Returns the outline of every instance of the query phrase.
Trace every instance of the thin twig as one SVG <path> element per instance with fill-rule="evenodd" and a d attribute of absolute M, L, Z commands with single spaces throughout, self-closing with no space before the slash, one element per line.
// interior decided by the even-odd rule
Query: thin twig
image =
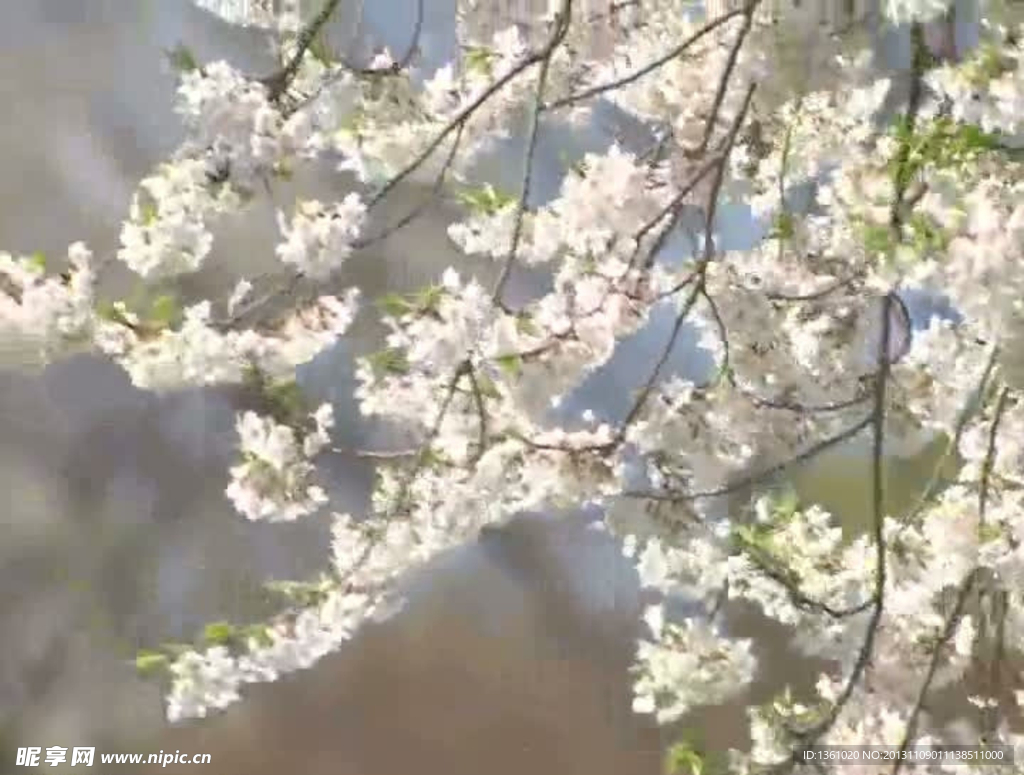
<path fill-rule="evenodd" d="M 695 43 L 712 31 L 726 22 L 744 13 L 744 9 L 735 9 L 711 21 L 670 51 L 644 66 L 621 78 L 595 86 L 578 93 L 573 94 L 542 106 L 543 111 L 555 110 L 630 84 L 655 71 L 682 54 Z"/>
<path fill-rule="evenodd" d="M 646 222 L 633 235 L 636 246 L 629 265 L 634 264 L 643 247 L 642 241 L 652 230 L 668 216 L 671 216 L 655 238 L 647 253 L 646 264 L 648 268 L 652 265 L 658 254 L 677 225 L 682 214 L 688 196 L 703 180 L 710 172 L 723 163 L 723 158 L 719 152 L 706 158 L 675 195 L 657 214 Z"/>
<path fill-rule="evenodd" d="M 875 383 L 875 405 L 869 421 L 873 429 L 872 460 L 872 535 L 876 562 L 872 599 L 873 607 L 857 657 L 843 688 L 823 719 L 809 729 L 795 733 L 801 745 L 792 751 L 790 756 L 774 765 L 774 769 L 780 771 L 790 767 L 801 759 L 801 751 L 808 746 L 812 746 L 830 730 L 853 695 L 873 656 L 875 642 L 885 607 L 885 588 L 887 579 L 884 500 L 884 441 L 886 390 L 889 374 L 888 346 L 890 334 L 890 307 L 893 297 L 891 293 L 886 296 L 882 311 L 882 333 L 877 360 L 878 367 Z"/>
<path fill-rule="evenodd" d="M 715 124 L 726 95 L 730 79 L 737 63 L 740 51 L 753 23 L 753 15 L 761 0 L 749 0 L 742 10 L 743 18 L 743 23 L 729 52 L 723 74 L 719 81 L 713 102 L 711 111 L 707 119 L 703 136 L 697 150 L 697 154 L 702 154 L 707 148 L 713 134 Z"/>
<path fill-rule="evenodd" d="M 494 82 L 463 108 L 438 132 L 427 146 L 405 167 L 385 183 L 368 202 L 368 207 L 373 207 L 385 198 L 390 191 L 412 174 L 427 160 L 431 157 L 436 149 L 452 131 L 465 124 L 472 115 L 495 94 L 500 91 L 523 72 L 549 55 L 546 48 L 530 54 Z"/>
<path fill-rule="evenodd" d="M 624 491 L 621 496 L 636 499 L 680 503 L 706 499 L 728 495 L 761 482 L 790 468 L 806 463 L 822 453 L 855 437 L 872 423 L 872 416 L 869 415 L 848 428 L 814 444 L 804 451 L 782 462 L 736 480 L 725 486 L 710 490 L 694 492 L 685 492 L 634 490 Z"/>
<path fill-rule="evenodd" d="M 343 75 L 350 73 L 363 77 L 389 77 L 397 75 L 410 65 L 419 48 L 424 18 L 424 0 L 417 0 L 415 20 L 410 42 L 403 56 L 385 68 L 362 67 L 343 61 L 338 64 L 338 72 L 324 79 L 319 85 L 315 93 L 306 97 L 287 112 L 289 116 L 303 109 L 316 100 L 324 90 Z M 262 80 L 268 90 L 268 97 L 273 101 L 279 100 L 287 90 L 299 70 L 304 56 L 333 14 L 341 0 L 328 0 L 318 14 L 299 35 L 296 52 L 280 70 Z"/>
<path fill-rule="evenodd" d="M 381 242 L 387 239 L 394 234 L 404 228 L 429 209 L 436 204 L 439 195 L 444 185 L 461 143 L 464 125 L 459 125 L 449 153 L 427 196 L 419 203 L 394 223 L 386 227 L 376 235 L 358 240 L 352 245 L 356 249 L 362 249 Z"/>
<path fill-rule="evenodd" d="M 415 457 L 419 454 L 419 450 L 415 449 L 388 451 L 381 451 L 334 447 L 330 447 L 328 451 L 346 457 L 379 461 L 399 461 Z"/>
<path fill-rule="evenodd" d="M 924 96 L 924 85 L 923 80 L 928 54 L 923 38 L 923 29 L 920 23 L 915 23 L 911 29 L 913 56 L 907 109 L 903 118 L 905 133 L 897 151 L 895 170 L 895 193 L 890 210 L 890 227 L 896 237 L 900 239 L 904 218 L 903 205 L 911 179 L 912 168 L 910 164 L 911 142 L 913 133 Z"/>
<path fill-rule="evenodd" d="M 492 293 L 492 299 L 496 302 L 500 302 L 505 285 L 509 278 L 516 259 L 522 234 L 523 223 L 532 181 L 533 167 L 540 126 L 540 107 L 547 84 L 548 75 L 552 56 L 567 34 L 570 22 L 571 0 L 564 0 L 556 22 L 556 29 L 544 51 L 532 106 L 528 138 L 523 160 L 520 193 L 516 203 L 510 246 L 498 278 L 495 283 Z"/>
<path fill-rule="evenodd" d="M 472 390 L 472 394 L 478 417 L 478 448 L 474 454 L 470 462 L 470 467 L 474 467 L 476 463 L 484 453 L 487 447 L 488 425 L 488 418 L 481 389 L 477 378 L 475 369 L 471 365 L 468 372 L 468 376 Z"/>
<path fill-rule="evenodd" d="M 925 678 L 919 690 L 917 698 L 907 720 L 904 735 L 899 748 L 899 753 L 892 769 L 892 775 L 898 775 L 904 765 L 903 756 L 911 744 L 916 734 L 918 722 L 925 705 L 926 698 L 937 673 L 944 649 L 955 633 L 963 616 L 964 610 L 979 573 L 979 568 L 974 568 L 960 585 L 954 608 L 947 620 L 939 641 L 934 649 Z"/>
<path fill-rule="evenodd" d="M 1000 423 L 1006 406 L 1010 388 L 1004 386 L 999 393 L 994 411 L 994 415 L 989 430 L 986 454 L 982 464 L 979 491 L 979 526 L 984 526 L 989 493 L 989 489 L 991 474 L 998 454 L 997 441 Z"/>
<path fill-rule="evenodd" d="M 819 290 L 802 294 L 787 294 L 769 291 L 765 293 L 766 298 L 772 301 L 787 302 L 800 302 L 817 301 L 858 280 L 863 276 L 863 272 L 858 271 Z"/>
<path fill-rule="evenodd" d="M 836 621 L 854 616 L 867 610 L 874 605 L 874 599 L 870 598 L 860 604 L 843 608 L 837 608 L 829 604 L 811 597 L 802 591 L 782 570 L 772 567 L 750 547 L 744 546 L 744 553 L 754 566 L 766 577 L 777 583 L 785 589 L 795 607 L 801 609 L 822 612 Z"/>
<path fill-rule="evenodd" d="M 277 101 L 285 92 L 298 71 L 307 51 L 338 8 L 341 0 L 327 0 L 319 12 L 299 33 L 296 42 L 296 51 L 279 71 L 262 80 L 268 91 L 268 96 L 271 101 Z"/>
<path fill-rule="evenodd" d="M 706 214 L 706 222 L 704 254 L 696 269 L 697 279 L 693 289 L 677 316 L 668 342 L 620 427 L 616 437 L 617 442 L 622 440 L 628 428 L 641 412 L 659 377 L 661 371 L 669 357 L 685 320 L 700 294 L 704 289 L 704 274 L 714 255 L 714 241 L 711 236 L 717 209 L 717 202 L 724 177 L 724 172 L 736 135 L 749 109 L 756 86 L 752 83 L 748 88 L 743 102 L 731 126 L 715 169 L 715 176 L 709 193 Z"/>
<path fill-rule="evenodd" d="M 933 470 L 928 482 L 912 508 L 904 519 L 904 525 L 913 524 L 938 492 L 942 485 L 943 472 L 950 457 L 959 447 L 960 441 L 968 423 L 976 413 L 982 409 L 985 402 L 984 395 L 997 363 L 1000 350 L 994 345 L 991 349 L 981 376 L 974 390 L 967 397 L 957 419 L 952 437 L 948 439 L 944 450 Z"/>
<path fill-rule="evenodd" d="M 1003 663 L 1005 658 L 1006 642 L 1006 618 L 1008 611 L 1008 593 L 1003 587 L 992 592 L 992 605 L 995 610 L 995 630 L 993 654 L 989 673 L 989 696 L 994 699 L 998 690 L 1005 686 L 1002 674 Z M 982 742 L 991 742 L 998 726 L 999 716 L 999 706 L 988 706 L 983 712 L 982 727 Z"/>

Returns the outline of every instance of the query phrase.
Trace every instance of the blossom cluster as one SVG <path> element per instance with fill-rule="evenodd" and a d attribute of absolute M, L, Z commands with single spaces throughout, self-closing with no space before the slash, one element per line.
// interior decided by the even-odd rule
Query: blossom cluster
<path fill-rule="evenodd" d="M 12 360 L 24 367 L 36 367 L 89 344 L 95 319 L 95 272 L 92 253 L 82 242 L 71 244 L 68 250 L 69 271 L 61 278 L 47 276 L 45 256 L 15 258 L 9 253 L 0 253 L 0 338 L 3 342 L 5 360 Z"/>
<path fill-rule="evenodd" d="M 358 289 L 350 289 L 343 297 L 321 296 L 313 305 L 294 311 L 275 331 L 233 330 L 212 319 L 212 308 L 207 300 L 184 310 L 180 324 L 175 328 L 144 326 L 136 314 L 117 309 L 95 325 L 95 346 L 120 364 L 128 373 L 137 387 L 158 391 L 173 390 L 192 385 L 240 384 L 253 367 L 273 379 L 293 378 L 295 367 L 310 361 L 337 341 L 353 321 L 357 309 Z"/>
<path fill-rule="evenodd" d="M 227 497 L 234 503 L 236 509 L 250 520 L 269 519 L 288 521 L 311 513 L 329 500 L 323 489 L 307 482 L 315 469 L 310 461 L 330 442 L 329 431 L 334 422 L 332 406 L 325 404 L 312 416 L 315 426 L 298 441 L 294 428 L 276 422 L 272 417 L 262 417 L 251 411 L 238 416 L 237 426 L 243 462 L 231 468 L 231 481 L 226 490 Z"/>
<path fill-rule="evenodd" d="M 361 234 L 367 210 L 356 194 L 349 194 L 343 201 L 329 208 L 317 201 L 301 201 L 290 224 L 279 214 L 280 229 L 286 240 L 276 250 L 283 263 L 295 265 L 302 274 L 313 279 L 323 279 L 340 266 L 341 262 L 351 254 L 355 239 Z"/>

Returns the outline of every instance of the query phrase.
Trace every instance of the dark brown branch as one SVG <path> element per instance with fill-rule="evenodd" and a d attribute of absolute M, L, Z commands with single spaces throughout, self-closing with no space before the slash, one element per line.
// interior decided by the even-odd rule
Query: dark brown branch
<path fill-rule="evenodd" d="M 358 240 L 352 245 L 356 249 L 362 249 L 385 240 L 411 223 L 434 205 L 445 183 L 460 146 L 463 133 L 464 125 L 459 125 L 449 153 L 427 196 L 421 202 L 392 224 L 386 227 L 378 234 Z"/>
<path fill-rule="evenodd" d="M 873 417 L 869 415 L 852 426 L 813 445 L 806 450 L 782 462 L 736 480 L 725 486 L 711 490 L 694 492 L 623 491 L 622 496 L 629 498 L 678 503 L 695 501 L 728 495 L 764 481 L 795 466 L 804 464 L 824 452 L 853 438 L 870 425 Z"/>
<path fill-rule="evenodd" d="M 340 0 L 326 0 L 322 8 L 312 20 L 300 31 L 296 43 L 296 51 L 280 70 L 262 80 L 268 91 L 268 98 L 272 101 L 277 101 L 284 93 L 297 73 L 308 50 L 337 9 L 340 4 Z"/>
<path fill-rule="evenodd" d="M 728 89 L 729 83 L 737 62 L 740 51 L 752 25 L 754 13 L 761 0 L 748 0 L 742 11 L 743 17 L 743 23 L 729 52 L 725 67 L 718 84 L 711 111 L 707 119 L 703 136 L 697 150 L 697 154 L 702 154 L 707 148 L 713 134 L 714 128 Z"/>
<path fill-rule="evenodd" d="M 917 698 L 908 718 L 904 734 L 899 750 L 900 756 L 897 757 L 892 769 L 892 775 L 898 775 L 903 766 L 902 756 L 910 746 L 915 737 L 920 716 L 924 708 L 927 696 L 938 670 L 943 651 L 955 633 L 963 616 L 964 610 L 979 573 L 979 568 L 974 568 L 960 585 L 954 608 L 947 620 L 939 641 L 934 649 L 925 678 L 919 690 Z"/>
<path fill-rule="evenodd" d="M 720 190 L 724 179 L 725 169 L 737 134 L 748 112 L 756 86 L 752 84 L 748 88 L 743 102 L 739 111 L 734 119 L 715 168 L 715 176 L 709 193 L 706 214 L 705 245 L 704 254 L 696 269 L 697 279 L 692 292 L 677 316 L 668 342 L 659 359 L 621 425 L 616 435 L 616 439 L 621 441 L 629 427 L 641 412 L 660 375 L 661 370 L 669 357 L 686 318 L 704 287 L 704 278 L 706 270 L 714 255 L 714 243 L 712 233 Z"/>
<path fill-rule="evenodd" d="M 522 234 L 523 224 L 532 182 L 533 166 L 537 143 L 539 138 L 541 106 L 546 85 L 552 56 L 564 39 L 569 29 L 571 9 L 571 0 L 563 0 L 561 10 L 557 19 L 555 32 L 544 49 L 531 112 L 529 133 L 523 160 L 520 191 L 516 204 L 511 242 L 499 276 L 492 291 L 492 299 L 500 305 L 503 289 L 509 278 L 516 259 Z"/>
<path fill-rule="evenodd" d="M 989 430 L 986 454 L 982 464 L 979 491 L 979 525 L 984 525 L 989 494 L 989 489 L 991 474 L 998 453 L 997 446 L 997 439 L 1001 420 L 1006 406 L 1010 388 L 1004 386 L 999 393 L 994 411 L 994 415 Z"/>
<path fill-rule="evenodd" d="M 736 9 L 712 20 L 695 33 L 664 55 L 631 73 L 619 79 L 601 84 L 542 106 L 543 111 L 555 110 L 630 84 L 659 69 L 666 64 L 681 55 L 695 43 L 708 34 L 731 19 L 744 13 L 744 9 Z"/>
<path fill-rule="evenodd" d="M 867 610 L 874 605 L 873 597 L 857 605 L 844 608 L 837 608 L 829 604 L 811 597 L 804 593 L 784 571 L 773 567 L 752 548 L 744 546 L 744 553 L 754 566 L 766 577 L 770 579 L 785 589 L 791 601 L 796 608 L 825 614 L 836 621 L 854 616 Z"/>
<path fill-rule="evenodd" d="M 428 159 L 451 132 L 464 125 L 473 114 L 492 97 L 526 70 L 550 56 L 547 45 L 544 48 L 528 55 L 498 79 L 461 110 L 439 131 L 423 151 L 419 154 L 404 168 L 384 184 L 369 201 L 368 207 L 373 207 L 385 198 L 388 193 L 418 169 Z"/>
<path fill-rule="evenodd" d="M 268 97 L 273 101 L 279 100 L 287 90 L 298 71 L 305 55 L 336 10 L 341 0 L 328 0 L 314 19 L 300 32 L 295 53 L 279 71 L 261 80 L 268 89 Z M 288 111 L 289 115 L 301 109 L 315 100 L 317 96 L 341 74 L 351 73 L 364 77 L 388 77 L 396 75 L 410 65 L 418 50 L 424 18 L 424 0 L 417 0 L 415 21 L 410 43 L 402 57 L 386 68 L 361 67 L 347 62 L 341 62 L 339 73 L 324 80 L 315 93 Z"/>
<path fill-rule="evenodd" d="M 487 446 L 488 426 L 488 418 L 483 396 L 476 374 L 475 369 L 471 366 L 468 371 L 468 377 L 471 385 L 473 398 L 478 416 L 478 448 L 475 452 L 471 461 L 471 467 L 474 466 L 486 450 Z"/>

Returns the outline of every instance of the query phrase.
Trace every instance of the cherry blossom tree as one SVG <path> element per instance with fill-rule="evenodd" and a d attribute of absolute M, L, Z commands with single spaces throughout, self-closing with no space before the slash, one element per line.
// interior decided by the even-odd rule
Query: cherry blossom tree
<path fill-rule="evenodd" d="M 293 5 L 235 4 L 233 21 L 268 27 L 280 65 L 273 73 L 244 73 L 227 62 L 197 62 L 185 47 L 172 53 L 180 74 L 176 105 L 187 139 L 137 187 L 115 256 L 94 256 L 82 242 L 69 246 L 66 268 L 49 267 L 44 257 L 0 254 L 0 328 L 6 361 L 37 368 L 78 351 L 99 352 L 121 365 L 139 388 L 157 391 L 236 383 L 259 389 L 264 409 L 237 417 L 238 459 L 225 474 L 225 495 L 246 520 L 294 520 L 331 509 L 317 467 L 330 454 L 361 455 L 376 464 L 376 489 L 366 514 L 333 513 L 332 565 L 321 578 L 281 586 L 285 609 L 269 623 L 209 626 L 194 642 L 139 654 L 139 669 L 165 676 L 170 721 L 203 716 L 239 701 L 247 684 L 274 680 L 342 648 L 365 621 L 393 607 L 402 574 L 525 510 L 594 505 L 658 601 L 647 607 L 634 668 L 634 710 L 669 725 L 693 709 L 736 697 L 759 674 L 756 643 L 729 635 L 719 616 L 725 602 L 745 601 L 792 630 L 797 648 L 830 664 L 808 697 L 789 691 L 749 710 L 750 748 L 715 757 L 684 739 L 670 753 L 678 770 L 756 772 L 807 768 L 799 752 L 811 744 L 1021 743 L 1019 658 L 1024 629 L 1024 397 L 1014 354 L 1024 330 L 1024 29 L 997 0 L 981 1 L 981 43 L 966 51 L 926 43 L 951 23 L 951 0 L 884 0 L 876 24 L 902 26 L 913 42 L 910 72 L 880 76 L 869 50 L 837 46 L 826 65 L 831 83 L 778 77 L 786 65 L 777 29 L 750 0 L 715 15 L 683 0 L 618 3 L 612 54 L 591 56 L 592 27 L 609 20 L 572 0 L 556 0 L 536 18 L 484 35 L 475 1 L 458 0 L 459 58 L 432 73 L 418 67 L 423 0 L 406 49 L 354 62 L 332 51 L 322 35 L 340 0 L 327 0 L 307 19 Z M 214 228 L 302 166 L 320 163 L 354 174 L 359 186 L 338 202 L 303 200 L 279 215 L 278 273 L 240 279 L 231 296 L 181 305 L 164 295 L 146 305 L 101 297 L 97 282 L 113 262 L 122 262 L 146 287 L 197 272 L 211 253 Z M 329 293 L 349 257 L 401 229 L 442 196 L 458 198 L 465 214 L 447 235 L 466 254 L 490 257 L 497 269 L 494 283 L 450 269 L 414 295 L 364 299 L 356 287 Z M 359 361 L 357 396 L 363 416 L 399 430 L 406 446 L 379 450 L 340 449 L 333 443 L 331 405 L 312 406 L 295 382 L 295 369 L 336 344 L 356 317 L 377 311 L 388 330 L 384 349 Z M 672 329 L 622 418 L 602 423 L 589 411 L 570 422 L 550 411 L 660 309 L 673 311 Z M 828 511 L 778 485 L 786 473 L 820 453 L 857 438 L 868 441 L 872 497 L 867 532 L 845 530 Z M 640 149 L 621 141 L 566 168 L 557 197 L 537 203 L 534 158 L 540 135 L 552 126 L 584 126 L 603 103 L 642 123 L 651 142 Z M 947 458 L 908 513 L 887 513 L 883 464 L 893 450 L 945 438 Z M 476 176 L 474 163 L 518 126 L 526 136 L 518 186 L 508 192 Z M 746 203 L 768 228 L 752 250 L 722 250 L 716 238 L 723 203 Z M 928 711 L 935 691 L 965 685 L 977 710 L 968 741 L 959 740 Z M 667 375 L 665 365 L 685 328 L 694 328 L 716 368 L 702 384 Z M 903 298 L 909 291 L 945 297 L 957 313 L 913 330 Z M 428 186 L 423 205 L 393 222 L 381 222 L 380 204 L 407 180 Z M 550 272 L 550 287 L 518 306 L 507 300 L 508 278 L 528 266 Z M 686 262 L 673 238 L 695 211 L 704 225 Z M 679 620 L 666 603 L 682 592 L 699 596 L 706 614 Z M 715 508 L 741 489 L 754 493 L 748 505 Z"/>

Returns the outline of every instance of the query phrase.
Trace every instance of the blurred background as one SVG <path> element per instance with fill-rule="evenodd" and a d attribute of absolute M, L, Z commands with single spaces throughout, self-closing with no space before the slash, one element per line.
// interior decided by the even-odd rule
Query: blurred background
<path fill-rule="evenodd" d="M 369 626 L 341 652 L 282 682 L 252 689 L 244 701 L 206 722 L 170 727 L 164 722 L 159 685 L 135 677 L 134 652 L 167 640 L 189 640 L 210 620 L 248 621 L 274 610 L 260 587 L 265 580 L 311 578 L 327 565 L 327 514 L 293 525 L 251 525 L 232 511 L 223 494 L 235 439 L 234 416 L 242 398 L 233 390 L 190 391 L 161 397 L 137 391 L 118 368 L 96 358 L 79 356 L 36 374 L 0 371 L 0 745 L 0 773 L 14 771 L 15 749 L 26 746 L 95 746 L 99 751 L 211 753 L 210 772 L 274 775 L 293 769 L 311 775 L 506 775 L 645 775 L 660 771 L 662 749 L 674 736 L 630 712 L 629 674 L 642 605 L 634 574 L 611 539 L 588 528 L 592 514 L 527 514 L 408 578 L 408 605 L 396 618 Z M 100 257 L 117 249 L 119 226 L 137 182 L 177 145 L 182 132 L 171 108 L 175 82 L 163 52 L 183 42 L 202 60 L 224 58 L 257 75 L 273 70 L 265 31 L 231 25 L 186 0 L 19 0 L 5 5 L 0 32 L 0 96 L 6 109 L 0 128 L 0 250 L 62 257 L 69 243 L 82 238 Z M 220 227 L 211 265 L 189 283 L 189 294 L 224 292 L 238 275 L 273 268 L 274 208 L 290 205 L 297 190 L 329 200 L 350 191 L 352 180 L 330 170 L 304 173 Z M 492 276 L 496 267 L 460 256 L 447 244 L 443 225 L 453 214 L 442 202 L 431 214 L 347 264 L 342 284 L 362 286 L 367 298 L 422 286 L 450 266 Z M 335 403 L 341 446 L 371 445 L 379 441 L 359 419 L 352 399 L 354 355 L 378 348 L 380 329 L 363 315 L 346 341 L 301 371 L 301 383 L 312 396 Z M 614 414 L 664 341 L 669 318 L 658 316 L 574 397 L 573 407 Z M 415 0 L 343 5 L 336 40 L 366 52 L 383 43 L 402 51 L 411 29 Z M 852 520 L 864 514 L 867 462 L 843 452 L 802 471 L 800 486 Z M 742 610 L 729 618 L 737 633 L 757 635 L 773 686 L 754 686 L 757 695 L 813 674 L 786 655 L 787 635 Z M 550 131 L 540 152 L 539 189 L 553 195 L 565 156 L 608 147 L 609 134 L 598 126 L 591 133 Z M 326 470 L 336 510 L 360 511 L 367 504 L 373 469 L 359 461 L 330 460 Z M 681 725 L 698 728 L 711 746 L 743 745 L 742 697 L 728 707 L 703 709 Z M 454 4 L 428 0 L 422 54 L 424 62 L 439 65 L 452 55 Z M 723 249 L 750 246 L 762 232 L 741 208 L 731 208 L 718 224 Z M 483 165 L 490 177 L 514 182 L 519 165 L 515 138 Z M 708 368 L 690 336 L 678 346 L 672 369 L 696 377 Z M 895 496 L 912 493 L 929 461 L 895 462 Z M 511 294 L 536 294 L 544 277 L 516 272 Z M 390 214 L 403 214 L 424 192 L 413 187 L 397 190 Z M 900 44 L 883 36 L 874 41 L 899 66 Z M 114 272 L 110 289 L 130 289 L 130 277 Z M 158 769 L 119 764 L 124 772 Z"/>

